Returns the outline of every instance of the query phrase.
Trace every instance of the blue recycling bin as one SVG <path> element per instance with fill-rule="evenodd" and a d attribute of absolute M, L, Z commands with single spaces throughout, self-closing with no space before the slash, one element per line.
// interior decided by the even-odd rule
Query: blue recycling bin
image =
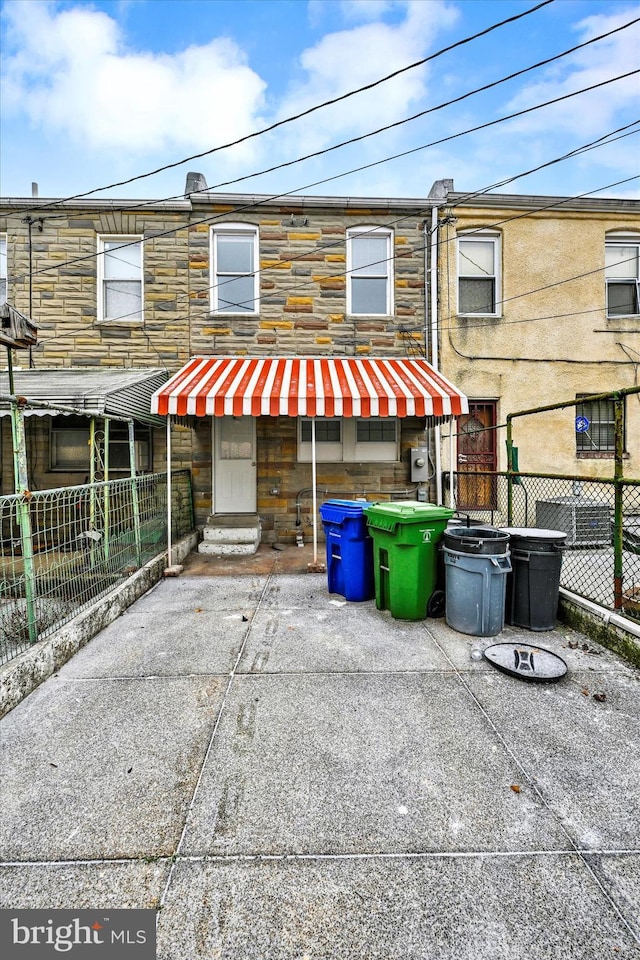
<path fill-rule="evenodd" d="M 326 541 L 326 558 L 328 591 L 343 596 L 346 600 L 359 602 L 372 599 L 375 594 L 372 539 L 368 531 L 366 519 L 362 509 L 368 504 L 363 501 L 356 501 L 335 499 L 326 501 L 320 507 Z"/>

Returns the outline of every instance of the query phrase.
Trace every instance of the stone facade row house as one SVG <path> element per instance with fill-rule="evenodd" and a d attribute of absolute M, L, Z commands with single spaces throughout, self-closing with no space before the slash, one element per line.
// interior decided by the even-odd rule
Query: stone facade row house
<path fill-rule="evenodd" d="M 639 258 L 640 205 L 637 201 L 458 193 L 450 180 L 437 181 L 425 198 L 270 197 L 209 192 L 201 176 L 188 175 L 186 196 L 166 201 L 8 199 L 0 204 L 0 295 L 38 324 L 39 344 L 15 359 L 23 393 L 40 384 L 40 396 L 68 370 L 68 389 L 56 388 L 67 402 L 99 394 L 105 411 L 113 395 L 132 396 L 140 470 L 165 470 L 166 436 L 163 419 L 140 407 L 163 380 L 190 369 L 191 380 L 177 389 L 194 400 L 172 422 L 172 464 L 192 470 L 196 522 L 203 527 L 212 516 L 239 514 L 258 517 L 263 540 L 289 540 L 308 531 L 314 442 L 319 497 L 420 497 L 434 502 L 448 497 L 447 472 L 453 467 L 506 468 L 502 425 L 509 412 L 637 385 L 640 360 Z M 222 393 L 244 390 L 244 403 L 225 417 L 196 413 L 195 393 L 204 397 L 216 377 L 206 378 L 207 360 L 231 357 L 274 361 L 278 358 L 359 362 L 344 374 L 352 386 L 379 395 L 384 406 L 387 389 L 368 361 L 400 362 L 401 380 L 414 360 L 442 373 L 464 412 L 455 420 L 429 418 L 410 406 L 394 417 L 377 405 L 308 416 L 278 415 L 277 396 L 272 409 L 251 403 L 255 365 L 216 387 Z M 575 433 L 575 409 L 523 420 L 518 437 L 522 470 L 608 476 L 611 471 L 611 411 L 607 401 L 585 408 L 591 428 L 586 438 Z M 33 485 L 42 488 L 82 482 L 86 474 L 82 417 L 30 417 L 28 444 Z M 630 477 L 640 468 L 640 403 L 632 395 L 625 410 L 626 451 Z M 3 493 L 12 489 L 10 428 L 4 416 L 1 437 Z M 466 490 L 467 506 L 490 507 L 481 484 Z M 260 384 L 273 391 L 281 371 L 263 364 Z M 112 476 L 126 466 L 115 448 Z M 0 373 L 0 394 L 9 390 Z"/>

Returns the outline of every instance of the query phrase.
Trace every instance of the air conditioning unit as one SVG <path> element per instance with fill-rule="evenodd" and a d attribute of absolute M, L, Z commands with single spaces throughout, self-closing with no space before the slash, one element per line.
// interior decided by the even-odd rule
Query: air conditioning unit
<path fill-rule="evenodd" d="M 536 527 L 564 531 L 567 535 L 566 545 L 578 547 L 602 547 L 612 545 L 612 533 L 611 509 L 608 504 L 580 496 L 559 496 L 553 499 L 536 501 Z"/>

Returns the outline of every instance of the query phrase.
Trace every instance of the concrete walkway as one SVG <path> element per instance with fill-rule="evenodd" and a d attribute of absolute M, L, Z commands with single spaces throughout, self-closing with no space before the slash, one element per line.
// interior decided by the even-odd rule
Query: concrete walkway
<path fill-rule="evenodd" d="M 375 603 L 351 604 L 327 593 L 325 575 L 289 572 L 285 556 L 274 552 L 242 573 L 201 565 L 156 586 L 1 721 L 0 907 L 57 908 L 160 907 L 157 956 L 163 960 L 451 960 L 639 957 L 640 936 L 640 672 L 566 628 L 538 635 L 509 628 L 497 639 L 539 643 L 566 658 L 570 675 L 559 683 L 538 685 L 511 678 L 470 657 L 474 639 L 451 630 L 442 619 L 407 624 L 375 609 Z"/>

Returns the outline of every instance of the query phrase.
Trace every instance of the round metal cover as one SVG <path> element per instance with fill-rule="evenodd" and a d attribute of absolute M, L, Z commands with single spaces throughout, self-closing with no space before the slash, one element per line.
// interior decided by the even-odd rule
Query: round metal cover
<path fill-rule="evenodd" d="M 559 656 L 544 648 L 522 643 L 509 642 L 491 645 L 484 650 L 484 656 L 496 668 L 512 676 L 531 681 L 556 681 L 565 676 L 568 668 L 566 662 Z"/>

